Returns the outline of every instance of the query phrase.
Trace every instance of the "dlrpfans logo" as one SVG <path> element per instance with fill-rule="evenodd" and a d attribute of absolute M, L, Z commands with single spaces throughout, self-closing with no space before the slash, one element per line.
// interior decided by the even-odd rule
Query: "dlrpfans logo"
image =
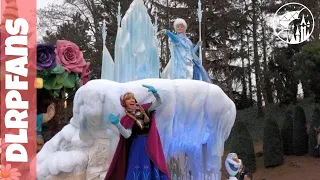
<path fill-rule="evenodd" d="M 293 3 L 288 3 L 282 6 L 278 9 L 274 15 L 273 20 L 273 29 L 276 35 L 283 41 L 289 44 L 298 44 L 303 42 L 307 40 L 311 35 L 314 29 L 314 18 L 310 10 L 305 6 L 303 4 L 292 2 Z"/>

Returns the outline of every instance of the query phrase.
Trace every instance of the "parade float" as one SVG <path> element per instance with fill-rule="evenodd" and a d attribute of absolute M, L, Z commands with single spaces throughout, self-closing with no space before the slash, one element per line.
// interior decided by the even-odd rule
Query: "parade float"
<path fill-rule="evenodd" d="M 68 98 L 72 97 L 78 88 L 86 83 L 89 79 L 90 72 L 89 67 L 90 63 L 86 62 L 81 51 L 77 45 L 66 40 L 58 40 L 56 44 L 54 45 L 46 43 L 37 44 L 37 76 L 35 86 L 37 89 L 37 137 L 38 151 L 40 151 L 45 141 L 46 141 L 54 135 L 49 134 L 50 128 L 55 127 L 60 124 L 63 117 L 64 110 L 67 106 L 67 102 Z"/>
<path fill-rule="evenodd" d="M 134 0 L 121 20 L 120 5 L 118 16 L 118 29 L 115 47 L 114 60 L 105 45 L 106 33 L 104 24 L 103 29 L 103 51 L 101 79 L 90 81 L 78 89 L 74 97 L 72 118 L 68 124 L 49 141 L 45 144 L 37 156 L 37 172 L 34 176 L 38 179 L 66 179 L 101 180 L 105 179 L 119 140 L 119 130 L 107 120 L 110 113 L 124 115 L 123 108 L 119 101 L 119 97 L 129 91 L 135 94 L 138 103 L 148 103 L 153 101 L 154 97 L 149 95 L 141 85 L 146 84 L 156 88 L 163 100 L 163 105 L 156 110 L 156 123 L 162 144 L 163 152 L 171 174 L 170 179 L 221 180 L 222 157 L 224 152 L 224 144 L 229 136 L 235 120 L 236 114 L 235 103 L 217 86 L 208 82 L 186 79 L 166 79 L 160 78 L 157 32 L 157 21 L 153 24 L 145 6 L 143 0 Z M 58 66 L 52 73 L 56 80 L 48 81 L 52 94 L 64 96 L 65 90 L 61 84 L 69 77 L 62 76 Z M 79 82 L 77 78 L 73 76 L 71 82 Z M 54 72 L 60 72 L 59 80 Z M 51 87 L 59 87 L 57 90 Z M 198 12 L 200 17 L 201 8 Z"/>

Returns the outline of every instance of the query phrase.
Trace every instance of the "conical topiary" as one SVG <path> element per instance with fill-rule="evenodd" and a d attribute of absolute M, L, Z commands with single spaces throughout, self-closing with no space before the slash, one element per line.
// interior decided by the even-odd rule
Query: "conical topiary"
<path fill-rule="evenodd" d="M 319 130 L 320 126 L 320 110 L 317 108 L 316 108 L 313 113 L 312 121 L 309 130 L 309 155 L 313 157 L 319 157 L 320 155 L 320 144 L 318 147 L 318 138 L 320 138 Z"/>
<path fill-rule="evenodd" d="M 242 121 L 236 120 L 232 130 L 232 137 L 231 152 L 235 152 L 238 156 L 242 161 L 242 162 L 245 166 L 245 171 L 253 173 L 256 169 L 256 163 L 255 152 L 253 142 L 251 137 L 247 129 L 246 124 Z"/>
<path fill-rule="evenodd" d="M 279 127 L 276 121 L 271 118 L 267 118 L 265 121 L 264 125 L 263 144 L 264 164 L 265 167 L 275 167 L 280 165 L 283 164 L 283 149 L 281 140 L 281 136 Z"/>
<path fill-rule="evenodd" d="M 306 123 L 306 117 L 303 108 L 299 106 L 298 105 L 295 109 L 293 117 L 293 149 L 294 155 L 299 156 L 300 156 L 304 155 L 308 153 L 308 137 Z"/>
<path fill-rule="evenodd" d="M 289 109 L 286 113 L 284 122 L 281 129 L 281 134 L 283 146 L 283 151 L 284 155 L 292 155 L 293 153 L 293 124 L 292 111 L 290 110 Z"/>

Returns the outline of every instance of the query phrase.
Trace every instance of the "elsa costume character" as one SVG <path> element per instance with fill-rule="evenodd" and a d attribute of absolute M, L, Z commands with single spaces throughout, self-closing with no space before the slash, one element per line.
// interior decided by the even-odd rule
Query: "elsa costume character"
<path fill-rule="evenodd" d="M 167 65 L 161 74 L 161 78 L 172 79 L 189 79 L 200 80 L 211 83 L 209 76 L 201 64 L 199 59 L 196 53 L 199 49 L 200 42 L 195 46 L 191 41 L 186 35 L 187 24 L 185 20 L 179 18 L 174 21 L 174 28 L 177 33 L 173 33 L 168 30 L 162 30 L 161 33 L 166 34 L 170 38 L 171 42 L 171 49 L 170 47 L 171 54 L 171 58 Z"/>

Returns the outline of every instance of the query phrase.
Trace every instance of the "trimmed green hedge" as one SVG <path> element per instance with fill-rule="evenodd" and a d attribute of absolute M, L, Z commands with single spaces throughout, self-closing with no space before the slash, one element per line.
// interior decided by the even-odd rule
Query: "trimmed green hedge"
<path fill-rule="evenodd" d="M 254 147 L 252 139 L 244 122 L 237 120 L 236 121 L 232 130 L 232 137 L 231 152 L 235 152 L 242 161 L 245 166 L 247 172 L 249 172 L 253 173 L 256 169 L 256 160 Z"/>
<path fill-rule="evenodd" d="M 264 161 L 264 165 L 266 168 L 269 167 L 275 167 L 280 165 L 283 164 L 283 159 L 284 161 L 283 154 L 283 149 L 282 145 L 280 132 L 279 127 L 276 121 L 271 118 L 269 118 L 265 120 L 264 126 L 263 143 Z"/>
<path fill-rule="evenodd" d="M 306 123 L 306 117 L 303 108 L 299 106 L 296 106 L 293 117 L 293 149 L 294 155 L 299 156 L 300 156 L 304 155 L 308 153 L 308 137 Z"/>
<path fill-rule="evenodd" d="M 320 110 L 317 108 L 316 108 L 313 113 L 312 120 L 309 130 L 309 155 L 313 157 L 319 157 L 320 155 L 320 147 L 316 148 L 315 148 L 317 144 L 317 134 L 320 132 L 316 132 L 315 128 L 318 129 L 320 125 Z"/>
<path fill-rule="evenodd" d="M 281 134 L 283 146 L 283 151 L 284 155 L 292 155 L 293 153 L 293 119 L 292 114 L 294 113 L 290 110 L 289 109 L 286 113 L 284 122 L 281 129 Z"/>

